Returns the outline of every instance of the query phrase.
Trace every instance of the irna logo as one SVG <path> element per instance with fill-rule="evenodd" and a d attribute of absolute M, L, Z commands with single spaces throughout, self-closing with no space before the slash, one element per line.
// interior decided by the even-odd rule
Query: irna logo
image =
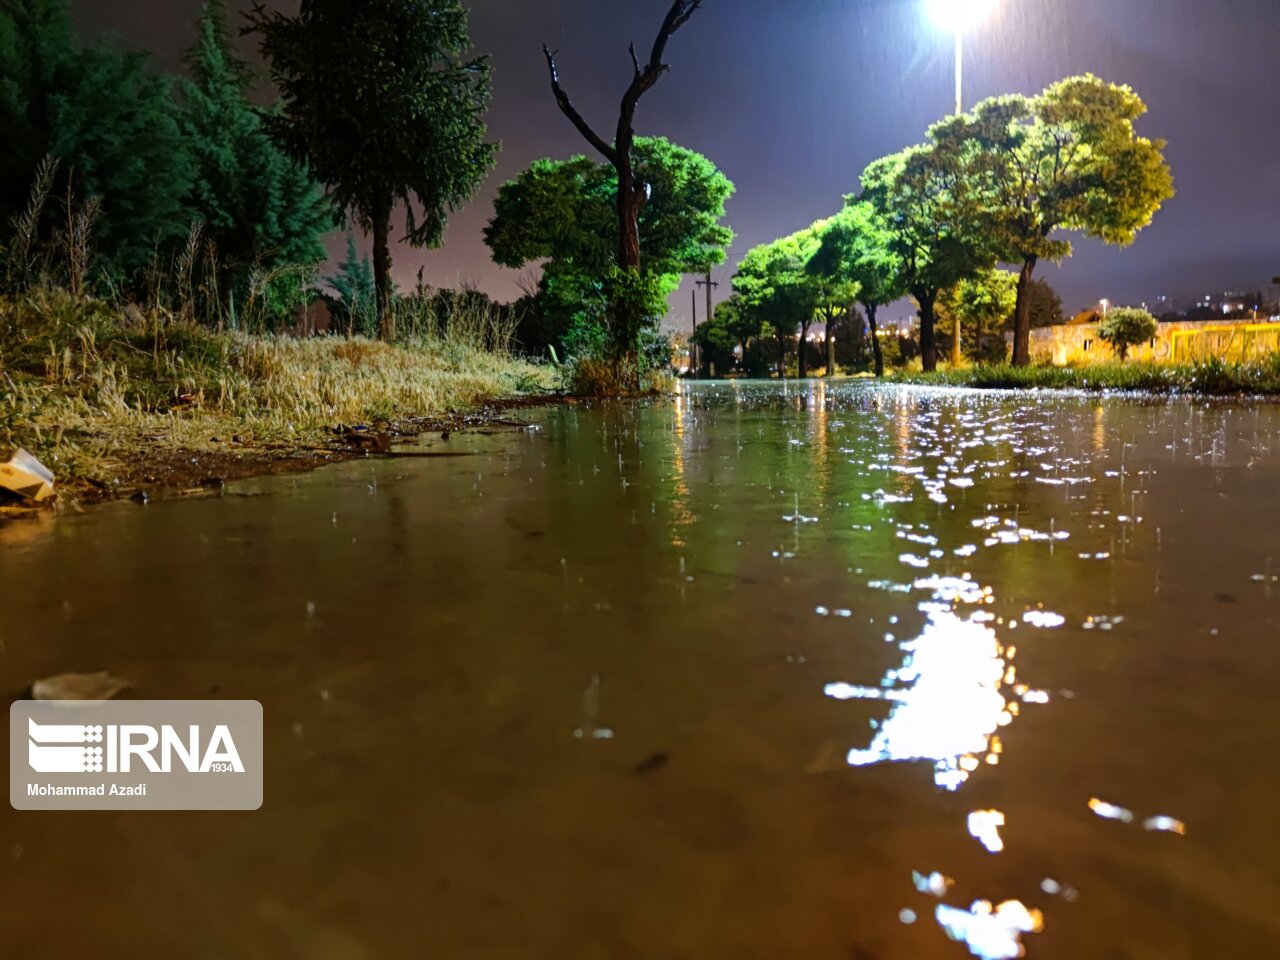
<path fill-rule="evenodd" d="M 183 730 L 167 724 L 158 727 L 144 724 L 41 724 L 29 718 L 28 763 L 34 772 L 48 774 L 97 773 L 168 773 L 178 770 L 194 773 L 227 772 L 245 773 L 245 768 L 227 725 L 213 725 L 207 738 L 202 738 L 201 726 L 193 724 Z"/>

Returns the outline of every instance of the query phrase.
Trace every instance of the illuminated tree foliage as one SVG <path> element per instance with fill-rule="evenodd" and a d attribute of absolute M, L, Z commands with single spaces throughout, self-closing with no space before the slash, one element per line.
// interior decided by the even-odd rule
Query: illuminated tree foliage
<path fill-rule="evenodd" d="M 887 225 L 871 204 L 850 197 L 839 214 L 828 222 L 821 235 L 820 247 L 810 262 L 810 269 L 826 276 L 842 278 L 857 289 L 854 295 L 865 312 L 869 327 L 875 375 L 882 378 L 884 371 L 884 360 L 876 317 L 880 308 L 902 297 L 905 293 L 901 261 L 891 246 L 892 236 Z"/>
<path fill-rule="evenodd" d="M 643 244 L 640 217 L 652 194 L 651 186 L 639 173 L 634 150 L 636 145 L 635 114 L 642 99 L 671 68 L 663 61 L 669 41 L 697 12 L 703 0 L 673 0 L 656 36 L 647 61 L 641 61 L 633 43 L 629 49 L 634 74 L 621 99 L 616 129 L 612 140 L 600 135 L 577 109 L 561 83 L 555 52 L 543 45 L 552 91 L 559 109 L 597 153 L 613 168 L 615 175 L 614 207 L 615 211 L 617 253 L 609 296 L 611 350 L 620 363 L 635 359 L 643 327 L 653 316 L 649 309 L 653 285 L 643 278 Z"/>
<path fill-rule="evenodd" d="M 723 263 L 734 233 L 721 223 L 735 186 L 706 157 L 661 138 L 636 138 L 633 149 L 635 174 L 649 185 L 649 199 L 639 213 L 641 264 L 634 274 L 621 270 L 617 260 L 616 171 L 613 166 L 581 155 L 567 160 L 541 159 L 500 189 L 484 237 L 496 262 L 514 269 L 541 262 L 543 273 L 538 308 L 560 318 L 561 326 L 577 321 L 600 326 L 602 344 L 611 302 L 623 293 L 616 286 L 634 275 L 633 289 L 627 294 L 642 303 L 647 317 L 664 314 L 666 297 L 678 286 L 683 273 L 702 272 Z"/>
<path fill-rule="evenodd" d="M 1174 195 L 1172 175 L 1162 153 L 1165 144 L 1138 136 L 1133 125 L 1147 110 L 1135 91 L 1087 75 L 1061 80 L 1036 97 L 1004 96 L 982 102 L 971 115 L 950 119 L 930 132 L 937 149 L 962 175 L 962 180 L 978 197 L 984 231 L 999 260 L 1020 266 L 1013 358 L 1015 365 L 1029 364 L 1030 299 L 1029 286 L 1040 260 L 1060 261 L 1071 255 L 1072 244 L 1058 235 L 1060 231 L 1077 232 L 1121 247 L 1133 242 L 1138 232 L 1149 224 L 1163 202 Z"/>
<path fill-rule="evenodd" d="M 980 272 L 944 292 L 939 298 L 938 309 L 939 332 L 953 336 L 958 323 L 961 337 L 963 355 L 980 362 L 991 360 L 1002 362 L 1006 359 L 1004 328 L 1015 308 L 1017 291 L 1017 275 L 1006 270 L 994 269 Z"/>
<path fill-rule="evenodd" d="M 1145 310 L 1139 308 L 1121 307 L 1110 311 L 1099 327 L 1098 335 L 1100 339 L 1109 344 L 1116 350 L 1122 362 L 1127 360 L 1128 349 L 1153 339 L 1156 335 L 1158 328 L 1157 320 Z"/>
<path fill-rule="evenodd" d="M 932 145 L 915 147 L 872 163 L 863 174 L 861 199 L 869 203 L 888 233 L 888 248 L 898 264 L 898 284 L 915 299 L 919 310 L 921 358 L 924 372 L 936 371 L 937 357 L 935 309 L 940 293 L 992 264 L 989 242 L 974 211 L 971 196 L 963 189 L 962 176 L 948 156 Z"/>
<path fill-rule="evenodd" d="M 297 14 L 288 15 L 255 5 L 249 19 L 286 104 L 284 112 L 269 119 L 268 127 L 289 154 L 327 186 L 338 210 L 372 235 L 378 310 L 384 338 L 394 336 L 389 238 L 394 211 L 404 208 L 407 240 L 412 246 L 439 246 L 449 214 L 470 199 L 494 163 L 497 146 L 487 141 L 483 117 L 491 94 L 488 58 L 472 56 L 467 12 L 460 0 L 302 0 Z"/>
<path fill-rule="evenodd" d="M 805 340 L 820 308 L 829 301 L 832 285 L 828 278 L 809 270 L 809 263 L 819 250 L 826 221 L 821 221 L 803 230 L 768 244 L 757 246 L 747 253 L 733 278 L 732 285 L 746 315 L 759 330 L 771 330 L 778 343 L 778 374 L 784 374 L 788 340 L 799 330 L 798 370 L 801 377 L 808 376 Z"/>

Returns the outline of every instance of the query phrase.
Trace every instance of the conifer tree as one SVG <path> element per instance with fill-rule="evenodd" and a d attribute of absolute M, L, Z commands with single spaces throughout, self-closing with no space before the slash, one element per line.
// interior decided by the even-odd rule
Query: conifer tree
<path fill-rule="evenodd" d="M 405 241 L 414 246 L 440 246 L 449 214 L 470 200 L 493 165 L 497 146 L 487 141 L 483 118 L 490 96 L 490 67 L 486 57 L 472 55 L 467 8 L 458 0 L 361 0 L 306 0 L 293 15 L 271 10 L 256 2 L 249 19 L 287 106 L 268 126 L 292 157 L 306 162 L 347 218 L 373 236 L 373 260 L 382 335 L 394 337 L 390 240 L 394 213 L 403 209 L 406 223 Z"/>
<path fill-rule="evenodd" d="M 179 125 L 179 111 L 172 95 L 172 79 L 153 71 L 146 54 L 122 53 L 101 45 L 80 49 L 72 41 L 66 0 L 8 0 L 0 9 L 0 124 L 6 132 L 6 145 L 0 165 L 0 220 L 6 220 L 25 205 L 37 167 L 46 154 L 60 161 L 56 195 L 64 195 L 69 187 L 78 199 L 100 198 L 101 214 L 93 242 L 100 261 L 124 276 L 137 275 L 155 256 L 187 233 L 189 219 L 185 204 L 190 191 L 192 168 Z"/>
<path fill-rule="evenodd" d="M 198 24 L 198 40 L 185 57 L 190 78 L 181 84 L 184 105 L 183 128 L 197 169 L 189 202 L 195 215 L 204 222 L 204 236 L 213 243 L 219 266 L 219 288 L 224 295 L 243 286 L 251 269 L 267 271 L 286 265 L 310 266 L 326 258 L 322 238 L 335 225 L 331 207 L 304 167 L 283 153 L 266 132 L 262 112 L 249 101 L 253 72 L 236 50 L 223 0 L 210 0 Z"/>
<path fill-rule="evenodd" d="M 335 294 L 328 298 L 330 309 L 340 327 L 349 334 L 373 337 L 378 333 L 375 281 L 370 261 L 367 255 L 362 259 L 358 256 L 355 237 L 348 233 L 346 255 L 336 274 L 326 279 Z"/>

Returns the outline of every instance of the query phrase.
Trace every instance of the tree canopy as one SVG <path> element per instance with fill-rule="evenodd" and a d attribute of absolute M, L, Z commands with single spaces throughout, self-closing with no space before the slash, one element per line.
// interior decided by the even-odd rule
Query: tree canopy
<path fill-rule="evenodd" d="M 485 231 L 485 239 L 497 263 L 516 269 L 538 261 L 547 261 L 557 273 L 570 270 L 602 276 L 617 263 L 616 174 L 613 166 L 581 155 L 567 160 L 540 159 L 498 191 L 494 214 Z M 703 155 L 660 138 L 641 137 L 635 141 L 635 171 L 649 186 L 649 198 L 640 213 L 641 268 L 646 274 L 671 276 L 704 271 L 724 262 L 734 233 L 721 223 L 735 186 Z"/>
<path fill-rule="evenodd" d="M 875 375 L 881 377 L 885 371 L 877 324 L 878 309 L 901 298 L 906 293 L 901 260 L 892 247 L 893 236 L 887 224 L 870 203 L 850 197 L 841 211 L 822 230 L 820 247 L 810 262 L 810 270 L 832 277 L 842 277 L 855 288 L 854 296 L 864 309 L 870 329 Z"/>
<path fill-rule="evenodd" d="M 374 236 L 374 267 L 384 336 L 392 334 L 389 234 L 396 208 L 404 210 L 407 242 L 415 246 L 439 246 L 449 214 L 471 199 L 493 164 L 498 146 L 487 141 L 484 115 L 490 98 L 490 68 L 486 57 L 472 55 L 467 10 L 459 0 L 366 0 L 358 5 L 345 0 L 306 0 L 295 15 L 280 13 L 256 4 L 249 18 L 286 106 L 267 123 L 286 151 L 326 185 L 339 211 Z"/>
<path fill-rule="evenodd" d="M 1146 105 L 1130 87 L 1107 83 L 1090 74 L 1061 80 L 1036 97 L 1004 96 L 983 101 L 971 114 L 942 122 L 930 132 L 935 147 L 961 174 L 966 187 L 978 196 L 982 226 L 991 247 L 1000 260 L 1021 267 L 1015 327 L 1014 363 L 1029 363 L 1029 284 L 1039 260 L 1060 261 L 1071 255 L 1072 245 L 1058 231 L 1077 232 L 1120 247 L 1130 244 L 1168 198 L 1174 195 L 1172 175 L 1162 154 L 1164 143 L 1137 136 L 1134 124 L 1146 111 Z"/>
<path fill-rule="evenodd" d="M 939 299 L 939 330 L 954 334 L 958 323 L 964 355 L 979 361 L 990 359 L 1003 363 L 1006 358 L 1004 327 L 1015 309 L 1017 289 L 1017 275 L 1006 270 L 992 269 L 983 271 L 965 279 L 942 294 Z"/>
<path fill-rule="evenodd" d="M 1128 349 L 1155 338 L 1158 328 L 1158 322 L 1150 313 L 1140 308 L 1120 307 L 1111 310 L 1099 326 L 1098 337 L 1112 346 L 1118 354 L 1122 362 L 1127 359 Z"/>
<path fill-rule="evenodd" d="M 733 289 L 747 315 L 758 329 L 772 329 L 779 345 L 779 372 L 784 369 L 786 340 L 795 334 L 798 326 L 804 339 L 828 290 L 827 278 L 809 270 L 809 263 L 818 251 L 826 221 L 820 221 L 809 227 L 770 243 L 755 247 L 746 254 L 732 280 Z M 803 344 L 799 354 L 799 372 L 802 377 L 808 372 Z"/>
<path fill-rule="evenodd" d="M 543 273 L 536 305 L 554 328 L 564 332 L 575 322 L 601 328 L 598 337 L 579 336 L 578 344 L 608 345 L 604 332 L 617 284 L 627 282 L 617 260 L 616 171 L 612 164 L 577 155 L 567 160 L 541 159 L 500 188 L 484 238 L 496 262 L 514 269 L 541 263 Z M 678 286 L 683 273 L 702 272 L 724 262 L 734 233 L 721 223 L 735 186 L 705 156 L 661 138 L 641 138 L 634 142 L 635 173 L 649 185 L 649 198 L 639 212 L 641 260 L 630 297 L 643 305 L 646 317 L 665 312 L 665 298 Z"/>
<path fill-rule="evenodd" d="M 93 238 L 104 266 L 123 279 L 139 274 L 155 256 L 186 234 L 189 224 L 187 202 L 194 173 L 170 79 L 153 71 L 146 54 L 122 53 L 103 45 L 78 48 L 72 38 L 66 0 L 11 0 L 0 7 L 0 124 L 6 132 L 6 149 L 0 152 L 0 220 L 6 221 L 26 206 L 35 173 L 45 155 L 60 160 L 57 194 L 73 193 L 80 202 L 96 197 L 102 207 Z"/>
<path fill-rule="evenodd" d="M 591 147 L 614 169 L 617 258 L 609 279 L 607 297 L 609 308 L 609 345 L 614 357 L 615 379 L 629 379 L 638 386 L 638 370 L 634 364 L 646 326 L 652 331 L 652 308 L 658 295 L 654 282 L 644 276 L 640 217 L 651 196 L 651 185 L 640 175 L 636 165 L 635 115 L 642 100 L 671 68 L 663 61 L 669 41 L 685 26 L 702 5 L 702 0 L 673 0 L 659 28 L 647 59 L 643 63 L 633 42 L 629 48 L 633 76 L 621 98 L 612 140 L 600 135 L 574 105 L 561 80 L 555 52 L 543 45 L 552 92 L 559 109 Z"/>
<path fill-rule="evenodd" d="M 962 175 L 953 162 L 933 145 L 918 146 L 873 162 L 862 175 L 862 200 L 870 204 L 889 234 L 888 249 L 898 262 L 898 282 L 916 301 L 920 311 L 921 355 L 924 371 L 936 370 L 935 304 L 940 293 L 990 265 L 994 258 L 988 241 L 974 212 L 972 196 L 963 188 Z"/>

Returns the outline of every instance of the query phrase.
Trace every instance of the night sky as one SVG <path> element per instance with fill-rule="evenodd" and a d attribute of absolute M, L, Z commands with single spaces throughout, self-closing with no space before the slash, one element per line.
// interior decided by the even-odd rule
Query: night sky
<path fill-rule="evenodd" d="M 1270 0 L 1001 0 L 1001 10 L 966 43 L 966 102 L 1005 92 L 1035 93 L 1058 78 L 1087 71 L 1134 86 L 1151 108 L 1139 127 L 1144 135 L 1166 139 L 1178 193 L 1128 251 L 1078 243 L 1076 258 L 1044 271 L 1072 312 L 1105 297 L 1116 303 L 1263 284 L 1280 270 L 1280 3 Z M 952 42 L 926 20 L 920 0 L 709 0 L 668 49 L 672 72 L 642 103 L 637 128 L 707 153 L 738 185 L 727 219 L 738 234 L 730 264 L 750 248 L 834 213 L 868 161 L 921 140 L 925 128 L 953 108 Z M 647 50 L 668 0 L 472 0 L 472 29 L 477 48 L 492 55 L 496 82 L 489 129 L 504 144 L 497 170 L 473 205 L 453 218 L 442 251 L 398 251 L 396 277 L 408 284 L 422 263 L 435 286 L 472 280 L 504 300 L 518 295 L 517 274 L 492 265 L 481 238 L 495 188 L 536 158 L 584 152 L 585 144 L 557 110 L 549 92 L 539 43 L 558 48 L 563 82 L 581 111 L 606 135 L 616 122 L 616 104 L 629 78 L 628 40 Z M 168 67 L 191 41 L 202 0 L 71 0 L 84 38 L 115 32 L 126 47 L 152 49 Z M 688 322 L 688 287 L 673 299 L 673 321 Z M 726 295 L 731 266 L 717 271 Z"/>

